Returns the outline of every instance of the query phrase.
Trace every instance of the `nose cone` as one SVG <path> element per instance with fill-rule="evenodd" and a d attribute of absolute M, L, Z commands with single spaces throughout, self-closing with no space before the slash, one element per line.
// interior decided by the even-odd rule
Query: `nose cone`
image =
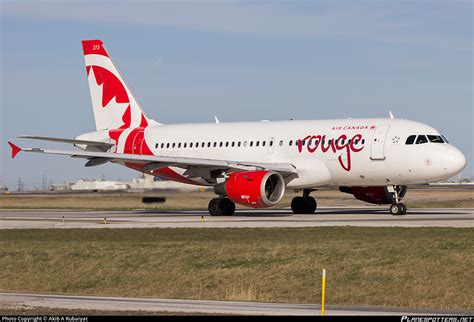
<path fill-rule="evenodd" d="M 466 165 L 466 159 L 462 152 L 456 148 L 452 146 L 451 146 L 449 150 L 445 153 L 443 157 L 444 161 L 444 167 L 446 171 L 451 175 L 449 176 L 454 176 L 461 172 L 464 168 Z"/>

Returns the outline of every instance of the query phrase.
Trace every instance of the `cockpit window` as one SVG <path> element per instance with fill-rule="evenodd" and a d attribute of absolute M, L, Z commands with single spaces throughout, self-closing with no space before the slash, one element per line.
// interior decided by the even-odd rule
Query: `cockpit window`
<path fill-rule="evenodd" d="M 428 140 L 425 135 L 420 135 L 417 137 L 416 144 L 423 144 L 428 142 Z"/>
<path fill-rule="evenodd" d="M 441 135 L 441 136 L 444 140 L 445 143 L 449 143 L 449 142 L 444 135 Z"/>
<path fill-rule="evenodd" d="M 416 136 L 417 135 L 412 135 L 408 137 L 405 144 L 410 145 L 414 143 Z"/>
<path fill-rule="evenodd" d="M 444 143 L 444 141 L 442 137 L 437 135 L 427 135 L 428 139 L 431 143 Z"/>

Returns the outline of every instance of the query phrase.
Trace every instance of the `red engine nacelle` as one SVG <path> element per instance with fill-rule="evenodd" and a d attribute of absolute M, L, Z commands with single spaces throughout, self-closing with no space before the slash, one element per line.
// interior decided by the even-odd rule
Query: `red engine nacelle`
<path fill-rule="evenodd" d="M 246 206 L 256 208 L 264 208 L 273 206 L 280 202 L 284 194 L 285 188 L 285 182 L 281 175 L 275 172 L 263 170 L 238 172 L 230 174 L 230 175 L 226 182 L 216 185 L 214 189 L 217 194 L 225 195 L 234 202 Z"/>
<path fill-rule="evenodd" d="M 395 197 L 393 192 L 390 192 L 386 186 L 376 186 L 374 187 L 341 187 L 338 189 L 342 192 L 353 194 L 356 199 L 375 204 L 390 204 L 395 203 Z M 399 199 L 401 200 L 405 195 L 407 190 L 407 186 L 396 186 L 396 189 L 398 189 Z"/>

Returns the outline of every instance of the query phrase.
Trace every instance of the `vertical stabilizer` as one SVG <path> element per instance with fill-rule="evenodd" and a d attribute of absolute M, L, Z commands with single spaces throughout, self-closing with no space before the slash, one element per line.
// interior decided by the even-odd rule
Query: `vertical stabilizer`
<path fill-rule="evenodd" d="M 90 92 L 91 96 L 96 126 L 97 130 L 127 129 L 129 128 L 146 127 L 149 123 L 149 119 L 147 118 L 114 64 L 109 54 L 103 45 L 102 40 L 84 40 L 82 43 Z"/>

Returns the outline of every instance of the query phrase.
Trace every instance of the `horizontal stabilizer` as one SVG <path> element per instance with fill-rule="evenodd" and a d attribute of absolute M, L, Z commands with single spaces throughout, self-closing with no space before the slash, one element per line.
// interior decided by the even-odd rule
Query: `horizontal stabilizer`
<path fill-rule="evenodd" d="M 12 158 L 16 158 L 15 157 L 20 151 L 22 151 L 22 149 L 11 142 L 9 142 L 7 143 L 11 146 L 12 150 Z"/>
<path fill-rule="evenodd" d="M 22 136 L 18 136 L 18 138 L 30 139 L 48 141 L 64 143 L 72 144 L 77 145 L 83 145 L 98 146 L 111 147 L 115 144 L 112 143 L 96 141 L 82 140 L 70 139 L 58 138 L 50 137 L 36 136 L 24 135 Z"/>

